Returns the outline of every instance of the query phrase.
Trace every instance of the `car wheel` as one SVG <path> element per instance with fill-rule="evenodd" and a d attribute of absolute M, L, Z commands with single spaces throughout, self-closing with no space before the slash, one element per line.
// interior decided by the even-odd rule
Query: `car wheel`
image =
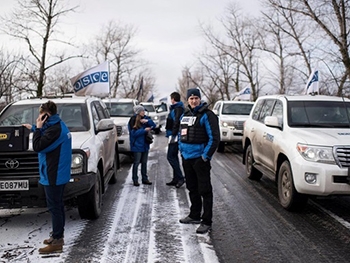
<path fill-rule="evenodd" d="M 252 149 L 251 145 L 249 145 L 246 151 L 245 159 L 246 173 L 246 174 L 249 179 L 258 181 L 261 179 L 262 175 L 262 173 L 253 166 L 254 162 L 254 158 L 252 153 Z"/>
<path fill-rule="evenodd" d="M 90 190 L 90 191 L 85 194 L 78 196 L 78 208 L 79 214 L 82 219 L 97 219 L 99 216 L 101 212 L 102 200 L 102 194 L 101 179 L 99 170 L 97 170 L 96 177 L 96 181 L 94 185 Z"/>
<path fill-rule="evenodd" d="M 225 142 L 219 142 L 219 146 L 218 147 L 217 152 L 223 153 L 225 149 Z"/>
<path fill-rule="evenodd" d="M 113 174 L 110 179 L 109 182 L 111 184 L 115 184 L 117 181 L 117 177 L 118 161 L 118 157 L 119 155 L 117 153 L 116 151 L 113 165 Z"/>
<path fill-rule="evenodd" d="M 284 161 L 281 166 L 279 170 L 278 177 L 278 194 L 280 203 L 282 207 L 289 211 L 300 211 L 306 206 L 308 198 L 307 195 L 301 194 L 297 192 L 294 186 L 292 171 L 290 165 L 289 161 Z"/>

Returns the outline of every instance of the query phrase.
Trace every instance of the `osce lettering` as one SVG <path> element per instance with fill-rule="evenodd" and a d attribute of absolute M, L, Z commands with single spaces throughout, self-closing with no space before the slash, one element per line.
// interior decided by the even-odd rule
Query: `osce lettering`
<path fill-rule="evenodd" d="M 91 74 L 87 75 L 76 81 L 76 82 L 74 85 L 74 91 L 76 92 L 94 83 L 101 82 L 103 82 L 104 83 L 109 81 L 108 76 L 108 72 L 106 71 L 102 71 L 100 72 L 95 72 Z"/>

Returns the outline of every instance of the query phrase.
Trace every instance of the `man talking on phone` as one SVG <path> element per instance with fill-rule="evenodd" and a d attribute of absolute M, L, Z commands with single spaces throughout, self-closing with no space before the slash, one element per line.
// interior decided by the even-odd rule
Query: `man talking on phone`
<path fill-rule="evenodd" d="M 40 254 L 58 253 L 62 252 L 64 243 L 63 237 L 64 235 L 65 217 L 64 204 L 63 198 L 65 185 L 69 182 L 70 178 L 71 160 L 72 156 L 71 135 L 69 130 L 57 113 L 57 107 L 55 103 L 50 100 L 40 106 L 39 111 L 39 115 L 36 121 L 36 125 L 22 124 L 33 131 L 33 150 L 38 152 L 40 180 L 39 183 L 43 185 L 45 192 L 48 209 L 51 215 L 52 223 L 52 231 L 50 237 L 42 242 L 47 246 L 39 249 Z"/>

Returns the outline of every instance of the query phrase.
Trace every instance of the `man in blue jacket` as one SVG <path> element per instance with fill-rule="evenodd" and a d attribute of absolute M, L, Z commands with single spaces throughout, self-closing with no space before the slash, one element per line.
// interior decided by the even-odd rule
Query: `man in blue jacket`
<path fill-rule="evenodd" d="M 220 138 L 218 119 L 216 115 L 210 110 L 205 102 L 201 104 L 201 95 L 199 89 L 189 89 L 187 92 L 188 108 L 186 108 L 180 123 L 180 140 L 179 147 L 182 157 L 182 162 L 185 174 L 186 182 L 186 186 L 188 190 L 191 204 L 190 208 L 190 212 L 187 217 L 180 219 L 180 223 L 189 224 L 200 224 L 196 232 L 202 234 L 206 233 L 211 229 L 212 221 L 213 195 L 210 174 L 211 166 L 210 161 L 218 146 Z"/>
<path fill-rule="evenodd" d="M 173 176 L 172 181 L 165 184 L 171 186 L 176 186 L 176 188 L 180 188 L 185 182 L 184 177 L 181 170 L 180 165 L 178 154 L 179 150 L 178 149 L 178 142 L 180 123 L 180 119 L 184 111 L 184 105 L 182 101 L 180 101 L 180 95 L 177 91 L 170 94 L 170 96 L 172 105 L 170 107 L 170 112 L 168 115 L 166 123 L 166 135 L 169 139 L 168 149 L 167 154 L 167 159 L 169 163 L 173 169 Z"/>
<path fill-rule="evenodd" d="M 47 246 L 39 249 L 39 254 L 44 254 L 62 252 L 64 242 L 63 238 L 64 234 L 65 218 L 64 203 L 63 198 L 65 185 L 69 182 L 71 174 L 72 147 L 71 142 L 71 134 L 69 130 L 57 113 L 57 107 L 54 102 L 48 101 L 40 106 L 39 115 L 36 121 L 36 125 L 24 124 L 33 131 L 33 150 L 38 152 L 40 180 L 39 183 L 43 185 L 45 190 L 47 206 L 52 218 L 52 233 L 50 238 L 43 241 Z"/>

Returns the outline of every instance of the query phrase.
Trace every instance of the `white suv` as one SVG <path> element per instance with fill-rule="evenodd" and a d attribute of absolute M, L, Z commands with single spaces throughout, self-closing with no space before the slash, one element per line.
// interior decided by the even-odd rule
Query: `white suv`
<path fill-rule="evenodd" d="M 242 101 L 226 101 L 220 100 L 215 103 L 213 110 L 214 113 L 217 114 L 219 120 L 220 136 L 220 141 L 217 152 L 224 152 L 225 145 L 234 144 L 241 144 L 242 140 L 243 130 L 243 122 L 247 119 L 254 104 L 254 102 Z"/>
<path fill-rule="evenodd" d="M 26 123 L 34 124 L 37 118 L 40 105 L 50 99 L 56 103 L 59 115 L 69 128 L 72 136 L 72 151 L 71 180 L 65 188 L 65 201 L 77 197 L 79 214 L 83 218 L 94 219 L 100 216 L 102 204 L 102 195 L 108 187 L 108 183 L 116 183 L 117 169 L 119 165 L 119 160 L 116 128 L 105 105 L 100 98 L 72 97 L 64 97 L 62 98 L 50 98 L 22 100 L 8 105 L 3 110 L 0 115 L 0 207 L 5 208 L 46 206 L 44 189 L 39 181 L 38 154 L 32 150 L 32 135 L 22 124 Z"/>
<path fill-rule="evenodd" d="M 112 98 L 110 99 L 105 99 L 103 100 L 107 106 L 109 110 L 111 118 L 113 119 L 115 124 L 117 128 L 118 138 L 119 153 L 127 155 L 132 156 L 132 153 L 130 147 L 130 141 L 128 127 L 128 123 L 130 119 L 134 114 L 133 107 L 139 104 L 138 100 L 132 99 L 122 99 Z"/>
<path fill-rule="evenodd" d="M 350 100 L 338 97 L 312 95 L 297 96 L 276 95 L 259 97 L 251 113 L 244 126 L 243 146 L 244 150 L 243 160 L 248 178 L 259 181 L 263 174 L 268 176 L 277 182 L 279 201 L 284 208 L 291 211 L 300 210 L 306 205 L 309 195 L 315 195 L 324 196 L 341 194 L 350 195 L 350 189 L 350 104 Z"/>
<path fill-rule="evenodd" d="M 162 127 L 165 127 L 166 123 L 166 120 L 168 113 L 167 111 L 164 111 L 162 107 L 158 107 L 161 105 L 154 105 L 154 103 L 150 102 L 140 102 L 140 106 L 141 104 L 145 109 L 148 115 L 153 121 L 156 125 L 156 126 L 154 129 L 155 133 L 158 134 L 160 133 Z M 165 104 L 161 104 L 162 106 L 167 105 Z"/>

